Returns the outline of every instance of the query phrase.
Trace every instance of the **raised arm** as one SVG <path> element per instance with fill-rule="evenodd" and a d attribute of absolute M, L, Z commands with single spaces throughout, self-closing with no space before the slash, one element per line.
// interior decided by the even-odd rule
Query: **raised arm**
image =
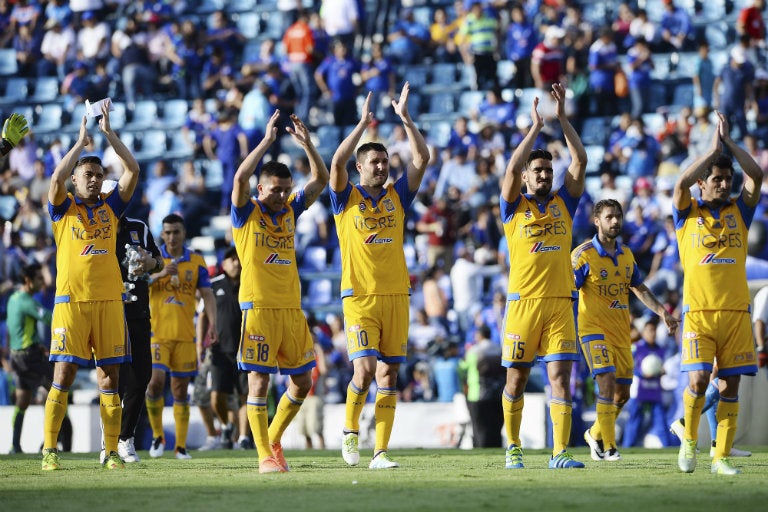
<path fill-rule="evenodd" d="M 564 182 L 566 188 L 569 194 L 573 197 L 579 197 L 583 194 L 585 186 L 587 159 L 586 151 L 578 134 L 570 122 L 565 111 L 566 95 L 566 91 L 561 83 L 553 84 L 551 93 L 556 102 L 557 110 L 557 117 L 560 123 L 571 158 L 571 162 L 565 175 Z"/>
<path fill-rule="evenodd" d="M 115 151 L 122 165 L 123 171 L 118 181 L 118 192 L 122 200 L 126 203 L 130 201 L 132 197 L 138 182 L 140 170 L 139 165 L 135 158 L 130 151 L 111 128 L 110 124 L 109 113 L 111 101 L 107 100 L 102 103 L 101 108 L 101 117 L 99 120 L 99 128 Z"/>
<path fill-rule="evenodd" d="M 537 110 L 539 98 L 535 97 L 532 104 L 531 113 L 532 125 L 525 137 L 514 151 L 507 165 L 502 183 L 501 194 L 504 200 L 511 203 L 519 196 L 522 188 L 522 172 L 526 164 L 527 159 L 532 150 L 539 133 L 543 126 L 543 119 Z"/>
<path fill-rule="evenodd" d="M 714 162 L 721 152 L 720 129 L 720 122 L 718 122 L 718 129 L 714 131 L 711 145 L 709 150 L 696 160 L 687 168 L 683 172 L 676 181 L 673 193 L 673 205 L 678 210 L 683 210 L 689 207 L 691 203 L 691 197 L 690 188 L 695 184 L 706 168 Z"/>
<path fill-rule="evenodd" d="M 759 203 L 761 192 L 761 186 L 763 179 L 763 173 L 762 169 L 746 150 L 734 142 L 730 135 L 729 126 L 727 119 L 721 112 L 716 112 L 719 120 L 718 130 L 722 143 L 732 154 L 744 172 L 744 182 L 742 190 L 742 196 L 745 204 L 752 207 Z"/>
<path fill-rule="evenodd" d="M 246 157 L 240 165 L 235 173 L 231 198 L 233 205 L 237 207 L 241 207 L 245 205 L 249 199 L 250 193 L 250 185 L 249 181 L 259 163 L 268 149 L 276 139 L 277 131 L 276 123 L 281 113 L 277 108 L 270 118 L 265 129 L 265 134 L 262 140 Z"/>
<path fill-rule="evenodd" d="M 87 118 L 83 116 L 77 141 L 57 165 L 52 174 L 48 196 L 49 203 L 53 205 L 58 205 L 62 203 L 66 197 L 66 181 L 69 177 L 84 147 L 88 145 L 90 141 L 87 129 Z"/>
<path fill-rule="evenodd" d="M 370 102 L 373 94 L 369 92 L 364 103 L 362 108 L 361 119 L 348 136 L 343 140 L 334 154 L 332 159 L 330 173 L 330 186 L 333 191 L 338 192 L 342 192 L 346 188 L 349 181 L 349 175 L 346 167 L 364 132 L 373 120 L 373 114 L 370 110 Z"/>
<path fill-rule="evenodd" d="M 408 138 L 411 152 L 413 156 L 412 161 L 408 163 L 407 175 L 408 177 L 408 187 L 411 192 L 416 192 L 419 188 L 430 157 L 429 153 L 429 149 L 423 136 L 411 118 L 408 109 L 409 82 L 405 82 L 398 101 L 392 100 L 392 105 L 396 113 L 401 119 Z"/>
<path fill-rule="evenodd" d="M 642 283 L 636 287 L 631 287 L 632 291 L 641 301 L 645 305 L 663 319 L 664 322 L 670 335 L 674 335 L 678 327 L 680 320 L 669 313 L 651 290 L 643 283 Z"/>
<path fill-rule="evenodd" d="M 309 160 L 310 172 L 310 177 L 304 188 L 305 205 L 307 208 L 312 205 L 328 183 L 329 179 L 329 172 L 321 156 L 312 142 L 308 128 L 297 116 L 292 114 L 291 119 L 293 123 L 293 128 L 288 127 L 287 131 L 293 138 L 304 150 Z"/>

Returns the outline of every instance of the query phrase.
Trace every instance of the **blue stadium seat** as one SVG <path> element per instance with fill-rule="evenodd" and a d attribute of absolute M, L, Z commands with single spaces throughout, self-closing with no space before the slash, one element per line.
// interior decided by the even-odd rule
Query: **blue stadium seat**
<path fill-rule="evenodd" d="M 171 130 L 166 133 L 166 137 L 169 142 L 169 148 L 166 154 L 167 157 L 173 159 L 185 159 L 193 157 L 194 153 L 194 148 L 190 146 L 184 136 L 184 133 L 180 130 Z"/>
<path fill-rule="evenodd" d="M 113 102 L 112 106 L 114 110 L 110 112 L 110 124 L 113 129 L 121 129 L 125 127 L 126 121 L 126 107 L 125 103 L 119 102 Z"/>
<path fill-rule="evenodd" d="M 200 14 L 209 14 L 215 11 L 224 9 L 226 3 L 225 0 L 197 0 L 197 6 L 194 10 L 195 13 Z"/>
<path fill-rule="evenodd" d="M 694 91 L 692 83 L 683 83 L 675 86 L 673 92 L 673 99 L 672 101 L 673 105 L 676 105 L 692 107 L 693 105 Z"/>
<path fill-rule="evenodd" d="M 58 98 L 60 89 L 58 79 L 55 77 L 39 77 L 34 82 L 34 93 L 29 98 L 29 102 L 40 103 L 46 103 L 54 101 Z"/>
<path fill-rule="evenodd" d="M 436 63 L 431 66 L 431 77 L 429 83 L 446 86 L 457 86 L 456 73 L 456 65 L 452 63 Z"/>
<path fill-rule="evenodd" d="M 264 13 L 262 21 L 264 28 L 263 34 L 276 40 L 282 40 L 283 13 L 276 9 Z"/>
<path fill-rule="evenodd" d="M 74 105 L 72 112 L 70 113 L 69 122 L 63 125 L 63 130 L 67 132 L 79 133 L 80 126 L 82 118 L 85 114 L 85 107 L 84 103 L 79 103 Z"/>
<path fill-rule="evenodd" d="M 162 126 L 162 128 L 167 130 L 179 128 L 185 124 L 189 108 L 188 102 L 183 99 L 171 99 L 165 101 L 162 105 L 163 114 L 159 121 Z"/>
<path fill-rule="evenodd" d="M 236 26 L 246 39 L 252 39 L 258 36 L 260 32 L 260 26 L 261 16 L 255 12 L 242 12 L 237 15 Z"/>
<path fill-rule="evenodd" d="M 429 110 L 428 114 L 440 117 L 452 116 L 456 114 L 456 103 L 454 93 L 443 92 L 430 95 Z"/>
<path fill-rule="evenodd" d="M 15 49 L 4 48 L 0 50 L 0 76 L 10 76 L 18 73 L 18 64 L 16 58 L 16 53 Z"/>
<path fill-rule="evenodd" d="M 140 149 L 134 152 L 134 157 L 140 162 L 149 161 L 167 156 L 167 143 L 165 131 L 156 130 L 148 130 L 142 133 Z"/>
<path fill-rule="evenodd" d="M 581 137 L 584 145 L 599 145 L 605 147 L 608 141 L 610 130 L 609 131 L 610 118 L 596 117 L 589 117 L 584 119 L 580 132 Z"/>
<path fill-rule="evenodd" d="M 468 115 L 475 110 L 476 110 L 486 95 L 481 91 L 474 91 L 468 90 L 460 93 L 459 98 L 458 111 L 463 115 Z"/>
<path fill-rule="evenodd" d="M 199 161 L 202 169 L 202 173 L 204 176 L 206 188 L 209 190 L 215 190 L 220 189 L 223 183 L 223 167 L 220 161 L 203 159 Z"/>
<path fill-rule="evenodd" d="M 440 149 L 445 148 L 449 142 L 452 128 L 451 122 L 433 122 L 428 132 L 430 142 Z"/>
<path fill-rule="evenodd" d="M 502 87 L 506 87 L 514 79 L 516 72 L 516 66 L 512 61 L 508 60 L 500 60 L 497 65 L 497 78 L 499 83 Z"/>
<path fill-rule="evenodd" d="M 256 6 L 256 0 L 230 0 L 226 6 L 227 12 L 232 13 L 243 13 L 254 10 Z M 263 1 L 258 3 L 269 3 L 262 0 Z"/>
<path fill-rule="evenodd" d="M 409 82 L 410 90 L 413 91 L 424 87 L 428 82 L 429 67 L 421 65 L 408 65 L 402 67 L 398 75 L 402 77 L 402 82 Z"/>
<path fill-rule="evenodd" d="M 665 84 L 661 83 L 652 83 L 650 87 L 650 94 L 649 103 L 646 107 L 646 111 L 654 111 L 660 107 L 668 104 L 667 93 L 667 88 Z"/>
<path fill-rule="evenodd" d="M 61 129 L 62 125 L 63 109 L 61 104 L 57 103 L 47 103 L 49 104 L 39 105 L 36 108 L 36 119 L 34 123 L 32 123 L 31 128 L 34 132 L 39 133 L 58 131 Z"/>
<path fill-rule="evenodd" d="M 585 149 L 587 154 L 587 162 L 586 173 L 589 175 L 597 174 L 605 154 L 605 150 L 604 146 L 598 145 L 585 145 Z"/>
<path fill-rule="evenodd" d="M 157 103 L 153 100 L 145 100 L 137 101 L 134 107 L 131 121 L 124 126 L 124 129 L 128 130 L 137 131 L 147 130 L 156 126 L 158 119 L 158 108 Z"/>
<path fill-rule="evenodd" d="M 0 105 L 12 104 L 14 105 L 26 102 L 28 95 L 28 83 L 26 78 L 12 77 L 7 80 L 4 95 L 0 96 Z"/>

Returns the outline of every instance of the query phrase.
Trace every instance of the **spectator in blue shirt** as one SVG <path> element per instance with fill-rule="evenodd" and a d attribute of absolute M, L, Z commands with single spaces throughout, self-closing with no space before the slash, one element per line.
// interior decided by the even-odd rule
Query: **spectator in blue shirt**
<path fill-rule="evenodd" d="M 340 40 L 335 40 L 333 44 L 333 55 L 325 59 L 316 70 L 314 76 L 323 97 L 331 102 L 335 126 L 344 126 L 356 124 L 358 118 L 356 100 L 357 88 L 352 77 L 361 70 L 359 63 L 352 57 L 348 55 L 348 47 Z"/>
<path fill-rule="evenodd" d="M 515 64 L 515 74 L 510 84 L 499 84 L 504 87 L 525 88 L 534 86 L 533 79 L 530 73 L 531 55 L 538 42 L 538 35 L 535 27 L 527 20 L 523 7 L 519 4 L 513 4 L 510 10 L 511 21 L 507 30 L 504 49 L 506 58 Z"/>
<path fill-rule="evenodd" d="M 654 65 L 648 43 L 643 39 L 638 39 L 628 51 L 627 55 L 628 59 L 627 63 L 631 71 L 628 77 L 631 106 L 631 115 L 633 118 L 640 117 L 643 113 L 647 111 L 650 104 L 650 93 L 652 80 L 651 75 Z"/>
<path fill-rule="evenodd" d="M 401 11 L 401 17 L 387 37 L 389 44 L 389 55 L 397 64 L 413 64 L 422 61 L 425 49 L 428 47 L 430 40 L 429 28 L 414 19 L 413 9 L 406 8 Z"/>
<path fill-rule="evenodd" d="M 388 58 L 384 56 L 382 44 L 378 42 L 374 42 L 371 46 L 371 53 L 370 60 L 362 65 L 361 72 L 361 76 L 364 81 L 366 90 L 372 93 L 371 102 L 373 112 L 376 117 L 383 117 L 379 114 L 382 104 L 382 99 L 385 95 L 393 99 L 395 92 L 395 73 L 392 65 Z"/>
<path fill-rule="evenodd" d="M 661 17 L 660 24 L 661 42 L 660 40 L 661 49 L 665 51 L 684 51 L 692 49 L 694 43 L 692 26 L 689 14 L 684 8 L 675 6 L 674 0 L 662 0 L 665 6 L 665 10 Z"/>
<path fill-rule="evenodd" d="M 245 134 L 237 123 L 237 111 L 233 109 L 225 109 L 219 117 L 217 126 L 205 137 L 203 145 L 207 156 L 212 160 L 217 160 L 222 163 L 223 179 L 221 194 L 220 210 L 222 215 L 227 215 L 230 209 L 232 186 L 235 172 L 240 162 L 248 153 L 248 142 Z"/>
<path fill-rule="evenodd" d="M 591 89 L 592 100 L 591 114 L 599 116 L 615 115 L 616 111 L 616 94 L 614 84 L 615 75 L 620 66 L 618 59 L 618 51 L 613 39 L 613 33 L 610 27 L 603 27 L 600 32 L 600 36 L 589 48 L 589 67 L 590 71 L 589 82 Z"/>

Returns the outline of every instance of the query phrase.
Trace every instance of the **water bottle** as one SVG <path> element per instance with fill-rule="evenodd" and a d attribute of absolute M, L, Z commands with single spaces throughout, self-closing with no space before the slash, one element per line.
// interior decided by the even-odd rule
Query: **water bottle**
<path fill-rule="evenodd" d="M 123 295 L 123 302 L 136 302 L 139 298 L 134 294 L 130 292 L 135 289 L 135 284 L 131 282 L 124 282 L 125 291 Z"/>
<path fill-rule="evenodd" d="M 126 252 L 126 256 L 123 264 L 127 263 L 128 271 L 128 279 L 133 282 L 139 278 L 138 273 L 138 268 L 142 260 L 142 256 L 134 246 L 130 244 L 125 245 Z"/>

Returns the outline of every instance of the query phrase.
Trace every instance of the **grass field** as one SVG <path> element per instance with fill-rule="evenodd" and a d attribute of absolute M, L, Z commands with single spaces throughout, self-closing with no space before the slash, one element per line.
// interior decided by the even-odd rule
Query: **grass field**
<path fill-rule="evenodd" d="M 270 510 L 325 511 L 515 511 L 534 510 L 544 512 L 564 510 L 597 512 L 607 509 L 687 512 L 717 510 L 760 511 L 768 499 L 767 480 L 768 452 L 752 446 L 753 457 L 734 460 L 744 473 L 731 477 L 711 475 L 708 454 L 700 453 L 698 469 L 692 474 L 681 474 L 676 467 L 676 450 L 622 450 L 622 461 L 613 463 L 592 463 L 585 448 L 571 450 L 578 459 L 587 463 L 586 470 L 547 470 L 547 451 L 526 451 L 524 470 L 503 470 L 503 450 L 395 450 L 390 453 L 403 467 L 383 472 L 366 469 L 370 453 L 361 452 L 361 467 L 347 468 L 336 451 L 285 451 L 292 471 L 286 474 L 258 475 L 255 451 L 224 451 L 192 452 L 194 459 L 180 462 L 167 455 L 161 459 L 151 459 L 141 451 L 142 462 L 128 465 L 125 471 L 105 471 L 98 465 L 98 454 L 62 454 L 62 471 L 42 473 L 39 455 L 0 455 L 0 510 L 17 512 L 48 510 L 56 512 L 85 511 L 115 512 L 126 511 L 266 511 Z"/>

